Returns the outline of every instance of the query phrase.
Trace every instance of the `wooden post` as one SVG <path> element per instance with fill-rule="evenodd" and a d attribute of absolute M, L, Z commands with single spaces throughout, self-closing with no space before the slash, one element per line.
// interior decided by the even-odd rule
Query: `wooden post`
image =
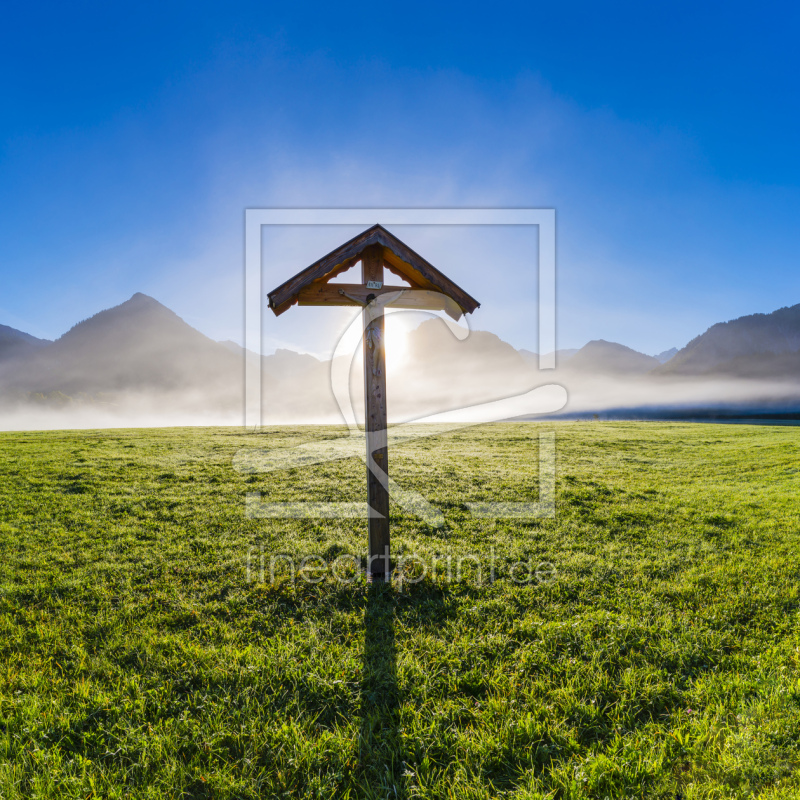
<path fill-rule="evenodd" d="M 368 559 L 368 578 L 375 582 L 389 581 L 391 572 L 389 518 L 389 497 L 388 486 L 371 470 L 373 464 L 388 475 L 387 411 L 384 336 L 384 317 L 382 311 L 369 322 L 366 309 L 363 313 L 365 329 L 363 342 L 365 387 L 365 425 L 367 460 L 369 554 Z M 379 244 L 365 249 L 362 254 L 362 283 L 366 288 L 369 283 L 383 284 L 383 249 Z"/>
<path fill-rule="evenodd" d="M 368 577 L 372 582 L 389 580 L 391 574 L 389 512 L 387 415 L 383 305 L 371 304 L 375 294 L 394 295 L 384 299 L 397 308 L 443 309 L 457 321 L 463 313 L 471 313 L 481 305 L 451 280 L 381 225 L 373 225 L 297 274 L 269 293 L 269 305 L 277 317 L 294 305 L 341 306 L 367 305 L 363 312 L 364 334 L 365 426 L 368 496 Z M 362 282 L 358 284 L 329 283 L 332 279 L 354 266 L 360 260 L 362 264 Z M 407 286 L 384 286 L 384 267 L 405 280 Z"/>

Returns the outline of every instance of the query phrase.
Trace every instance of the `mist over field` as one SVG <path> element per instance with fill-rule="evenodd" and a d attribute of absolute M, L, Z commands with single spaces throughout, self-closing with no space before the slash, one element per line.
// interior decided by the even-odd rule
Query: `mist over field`
<path fill-rule="evenodd" d="M 538 370 L 538 354 L 514 346 L 490 332 L 469 329 L 419 312 L 397 326 L 390 314 L 386 331 L 388 409 L 391 423 L 428 419 L 480 421 L 548 415 L 629 418 L 790 414 L 800 409 L 800 305 L 716 325 L 678 351 L 649 356 L 613 342 L 594 340 L 578 350 L 557 351 L 555 370 Z M 0 427 L 6 430 L 243 424 L 245 361 L 258 368 L 259 356 L 232 342 L 214 342 L 154 299 L 138 293 L 127 301 L 79 323 L 52 343 L 7 327 L 0 328 Z M 357 336 L 331 360 L 281 349 L 260 359 L 264 424 L 334 423 L 363 419 L 362 359 Z"/>

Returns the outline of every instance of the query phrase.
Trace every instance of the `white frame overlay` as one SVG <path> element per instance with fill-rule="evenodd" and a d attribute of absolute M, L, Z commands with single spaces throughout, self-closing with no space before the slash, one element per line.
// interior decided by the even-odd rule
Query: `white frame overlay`
<path fill-rule="evenodd" d="M 362 225 L 366 228 L 378 224 L 388 227 L 398 225 L 474 225 L 509 226 L 534 225 L 538 227 L 538 330 L 539 370 L 555 369 L 556 329 L 556 244 L 555 209 L 517 208 L 476 209 L 386 208 L 377 209 L 247 208 L 245 214 L 244 345 L 246 350 L 259 356 L 257 361 L 245 357 L 244 406 L 244 425 L 249 428 L 260 428 L 262 424 L 262 320 L 265 307 L 262 276 L 262 225 Z M 467 504 L 472 514 L 482 518 L 524 518 L 554 516 L 555 462 L 555 433 L 543 430 L 539 435 L 539 503 L 488 502 Z M 261 502 L 259 493 L 249 493 L 247 499 L 247 517 L 354 517 L 366 512 L 366 503 L 326 503 L 322 509 L 316 503 L 270 504 Z"/>

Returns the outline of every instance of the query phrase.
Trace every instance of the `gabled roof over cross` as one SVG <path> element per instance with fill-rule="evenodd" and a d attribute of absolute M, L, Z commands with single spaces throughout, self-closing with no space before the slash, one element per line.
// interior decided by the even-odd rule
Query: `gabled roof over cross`
<path fill-rule="evenodd" d="M 372 295 L 408 290 L 405 286 L 368 287 L 363 284 L 328 284 L 331 279 L 355 265 L 367 250 L 373 258 L 378 255 L 387 270 L 408 282 L 411 288 L 442 294 L 441 305 L 411 303 L 415 307 L 441 307 L 456 319 L 463 313 L 472 313 L 480 304 L 450 279 L 381 225 L 374 225 L 309 266 L 268 294 L 270 308 L 279 316 L 295 303 L 302 305 L 338 305 L 363 303 Z"/>

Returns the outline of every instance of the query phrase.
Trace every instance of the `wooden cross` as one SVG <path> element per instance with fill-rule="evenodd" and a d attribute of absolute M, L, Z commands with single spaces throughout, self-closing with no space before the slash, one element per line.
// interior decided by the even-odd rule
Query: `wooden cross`
<path fill-rule="evenodd" d="M 386 375 L 385 362 L 383 301 L 400 308 L 444 310 L 457 321 L 463 313 L 472 313 L 480 304 L 447 277 L 383 227 L 375 225 L 334 250 L 290 279 L 268 294 L 270 308 L 278 316 L 294 304 L 323 306 L 362 305 L 364 328 L 363 336 L 369 551 L 367 571 L 368 579 L 376 582 L 389 580 L 391 571 L 389 517 Z M 361 284 L 330 284 L 331 279 L 360 262 L 362 266 Z M 384 269 L 407 281 L 410 287 L 384 285 Z"/>

